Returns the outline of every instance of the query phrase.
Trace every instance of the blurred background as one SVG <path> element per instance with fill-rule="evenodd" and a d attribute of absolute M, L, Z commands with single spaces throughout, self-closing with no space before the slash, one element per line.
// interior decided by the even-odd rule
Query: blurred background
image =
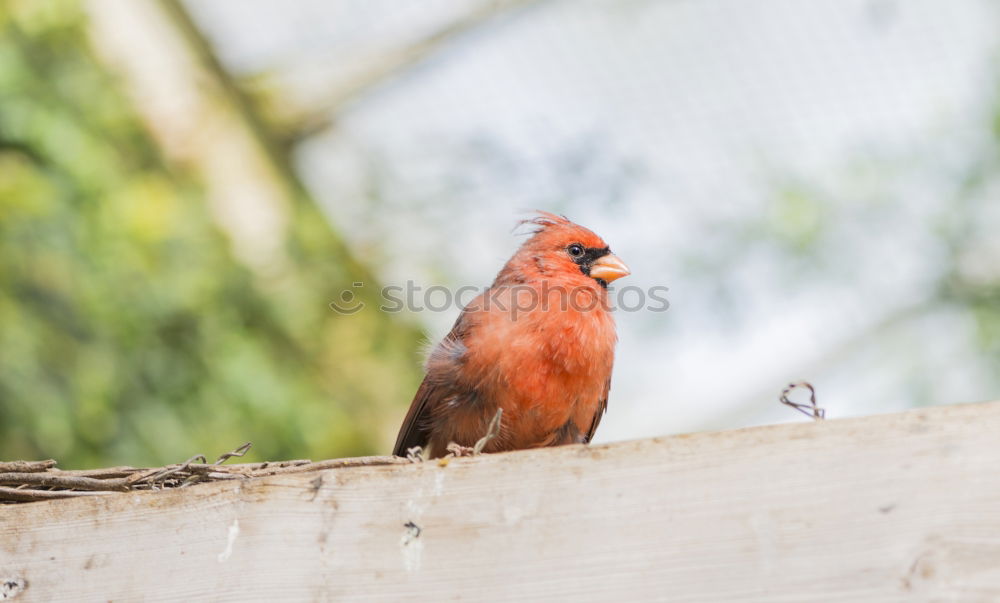
<path fill-rule="evenodd" d="M 420 379 L 420 346 L 447 333 L 459 309 L 391 314 L 377 310 L 380 285 L 485 286 L 522 239 L 510 231 L 528 208 L 556 211 L 599 232 L 633 270 L 629 285 L 669 287 L 669 312 L 618 312 L 619 348 L 610 402 L 598 442 L 805 419 L 776 401 L 789 380 L 809 379 L 830 419 L 1000 397 L 1000 7 L 988 0 L 677 0 L 426 0 L 415 4 L 386 0 L 93 0 L 3 0 L 0 17 L 0 458 L 58 458 L 62 467 L 175 463 L 201 452 L 213 457 L 250 439 L 254 460 L 386 453 Z M 347 317 L 328 307 L 349 288 L 367 308 Z"/>

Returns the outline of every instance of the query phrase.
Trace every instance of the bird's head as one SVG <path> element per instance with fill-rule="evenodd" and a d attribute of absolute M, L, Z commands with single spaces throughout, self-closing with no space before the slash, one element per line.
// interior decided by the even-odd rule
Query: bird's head
<path fill-rule="evenodd" d="M 536 226 L 531 238 L 526 241 L 512 260 L 528 271 L 537 273 L 541 276 L 568 276 L 581 274 L 592 279 L 605 288 L 612 281 L 630 274 L 628 267 L 616 256 L 611 253 L 608 245 L 598 235 L 586 228 L 572 222 L 565 217 L 538 210 L 536 217 L 521 222 Z"/>

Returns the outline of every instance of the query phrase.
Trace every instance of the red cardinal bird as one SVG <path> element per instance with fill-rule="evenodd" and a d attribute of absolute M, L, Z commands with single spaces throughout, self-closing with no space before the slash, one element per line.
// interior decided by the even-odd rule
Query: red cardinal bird
<path fill-rule="evenodd" d="M 606 290 L 608 283 L 631 273 L 624 263 L 610 252 L 608 245 L 593 232 L 553 213 L 539 212 L 539 217 L 524 221 L 538 227 L 498 274 L 491 287 L 464 308 L 449 334 L 432 350 L 426 363 L 427 373 L 412 402 L 399 433 L 393 454 L 404 457 L 412 447 L 421 446 L 426 459 L 444 455 L 449 442 L 469 447 L 486 434 L 492 418 L 502 409 L 499 433 L 482 449 L 488 452 L 590 442 L 606 409 L 616 336 Z"/>

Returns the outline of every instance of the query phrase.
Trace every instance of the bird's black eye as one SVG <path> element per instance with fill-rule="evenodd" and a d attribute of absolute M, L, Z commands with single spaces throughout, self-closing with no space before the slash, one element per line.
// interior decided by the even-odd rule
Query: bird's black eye
<path fill-rule="evenodd" d="M 572 244 L 567 247 L 567 251 L 571 257 L 576 258 L 583 256 L 584 252 L 583 246 L 579 244 Z"/>

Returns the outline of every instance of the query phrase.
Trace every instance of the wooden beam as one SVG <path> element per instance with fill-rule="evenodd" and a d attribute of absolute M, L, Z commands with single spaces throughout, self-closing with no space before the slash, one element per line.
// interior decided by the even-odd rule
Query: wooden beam
<path fill-rule="evenodd" d="M 161 492 L 129 493 L 0 507 L 0 584 L 7 580 L 25 601 L 200 599 L 225 600 L 505 600 L 523 598 L 553 600 L 790 601 L 1000 600 L 1000 402 L 932 408 L 885 416 L 776 426 L 584 447 L 576 446 L 411 465 L 351 468 L 203 485 Z"/>

